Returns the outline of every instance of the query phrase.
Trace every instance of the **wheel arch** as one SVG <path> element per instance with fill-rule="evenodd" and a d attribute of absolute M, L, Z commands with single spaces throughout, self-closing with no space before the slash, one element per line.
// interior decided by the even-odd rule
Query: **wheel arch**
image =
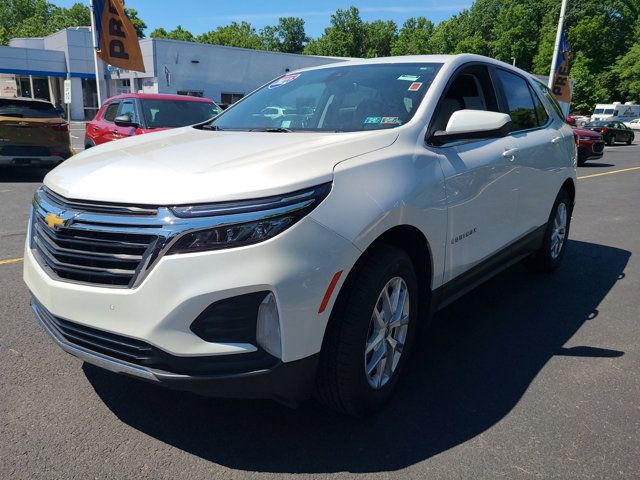
<path fill-rule="evenodd" d="M 429 311 L 433 281 L 433 275 L 434 269 L 432 251 L 429 241 L 422 231 L 415 226 L 404 224 L 392 227 L 381 234 L 371 242 L 358 258 L 348 273 L 337 294 L 332 310 L 329 323 L 333 321 L 333 313 L 340 302 L 344 301 L 352 283 L 362 267 L 375 249 L 383 245 L 393 246 L 404 251 L 411 259 L 414 266 L 420 292 L 419 311 L 421 316 Z"/>
<path fill-rule="evenodd" d="M 575 184 L 573 178 L 567 178 L 562 185 L 560 190 L 565 190 L 570 195 L 572 202 L 572 204 L 575 204 L 576 189 Z"/>

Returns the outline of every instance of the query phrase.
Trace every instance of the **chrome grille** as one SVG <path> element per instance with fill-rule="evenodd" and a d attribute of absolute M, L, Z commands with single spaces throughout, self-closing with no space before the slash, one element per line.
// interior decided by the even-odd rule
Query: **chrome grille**
<path fill-rule="evenodd" d="M 162 229 L 162 224 L 157 218 L 157 211 L 153 209 L 142 210 L 136 207 L 130 214 L 125 206 L 89 205 L 68 201 L 42 188 L 35 194 L 31 225 L 31 248 L 39 262 L 53 277 L 62 280 L 113 287 L 132 287 L 136 277 L 152 257 L 160 237 L 156 229 Z M 53 227 L 49 226 L 46 219 L 52 213 L 63 225 Z"/>

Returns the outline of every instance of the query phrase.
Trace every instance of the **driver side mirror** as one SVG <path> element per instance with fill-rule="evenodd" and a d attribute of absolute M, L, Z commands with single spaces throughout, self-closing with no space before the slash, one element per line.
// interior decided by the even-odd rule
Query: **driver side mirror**
<path fill-rule="evenodd" d="M 512 121 L 510 115 L 502 113 L 489 111 L 464 109 L 456 111 L 452 114 L 449 120 L 445 131 L 436 131 L 428 140 L 429 143 L 436 146 L 440 146 L 455 141 L 505 137 L 508 134 L 510 125 Z"/>
<path fill-rule="evenodd" d="M 123 127 L 130 127 L 137 128 L 139 127 L 139 123 L 132 121 L 131 117 L 127 114 L 124 114 L 119 116 L 114 119 L 114 123 L 118 126 Z"/>

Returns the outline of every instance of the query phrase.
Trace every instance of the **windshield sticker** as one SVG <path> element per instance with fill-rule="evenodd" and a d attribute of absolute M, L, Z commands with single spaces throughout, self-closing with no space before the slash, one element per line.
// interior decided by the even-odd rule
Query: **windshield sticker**
<path fill-rule="evenodd" d="M 382 120 L 382 117 L 365 117 L 363 124 L 380 124 Z"/>
<path fill-rule="evenodd" d="M 417 81 L 420 77 L 421 76 L 413 75 L 402 75 L 397 79 L 400 80 L 409 81 L 413 82 Z"/>
<path fill-rule="evenodd" d="M 269 89 L 273 89 L 279 87 L 288 83 L 294 80 L 300 76 L 299 74 L 292 74 L 290 75 L 286 75 L 275 81 L 268 86 Z"/>
<path fill-rule="evenodd" d="M 397 125 L 401 123 L 399 119 L 400 118 L 396 116 L 394 117 L 383 117 L 382 116 L 380 124 L 391 125 Z"/>
<path fill-rule="evenodd" d="M 418 91 L 422 87 L 423 83 L 419 82 L 414 82 L 409 86 L 408 91 Z"/>

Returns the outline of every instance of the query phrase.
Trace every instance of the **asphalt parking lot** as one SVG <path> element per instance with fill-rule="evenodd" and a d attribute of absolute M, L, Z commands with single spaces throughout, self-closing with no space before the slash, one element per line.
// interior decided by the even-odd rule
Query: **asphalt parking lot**
<path fill-rule="evenodd" d="M 518 264 L 442 311 L 415 353 L 407 379 L 387 410 L 363 422 L 328 412 L 310 400 L 295 411 L 268 401 L 215 400 L 165 390 L 88 366 L 61 351 L 34 322 L 28 303 L 28 292 L 21 279 L 21 259 L 30 199 L 46 172 L 38 169 L 0 169 L 0 478 L 34 479 L 215 478 L 283 478 L 305 476 L 316 478 L 527 479 L 531 478 L 588 479 L 640 478 L 640 144 L 606 147 L 605 157 L 579 168 L 578 197 L 564 266 L 552 276 L 530 275 Z"/>

